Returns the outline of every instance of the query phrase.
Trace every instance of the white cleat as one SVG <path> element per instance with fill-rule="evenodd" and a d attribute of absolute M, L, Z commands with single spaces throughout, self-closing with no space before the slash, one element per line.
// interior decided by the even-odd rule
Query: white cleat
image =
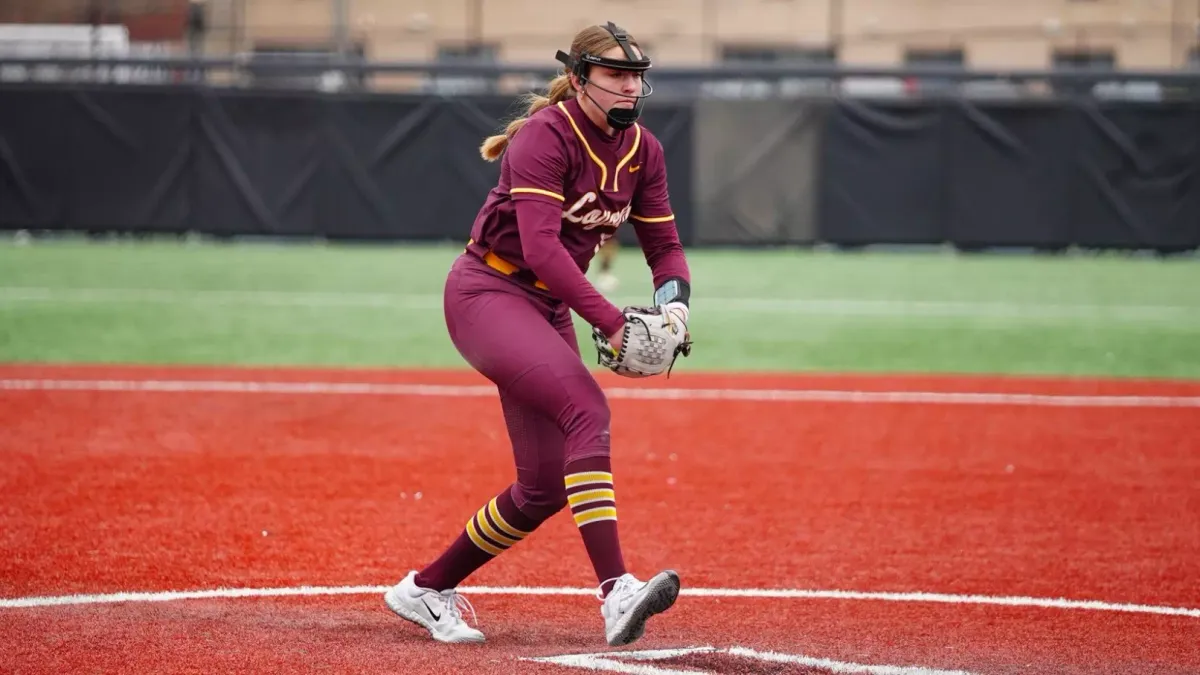
<path fill-rule="evenodd" d="M 465 598 L 452 589 L 440 592 L 416 586 L 415 581 L 416 571 L 410 571 L 404 579 L 384 594 L 385 603 L 396 614 L 427 629 L 435 640 L 446 643 L 468 643 L 485 642 L 483 633 L 467 624 L 462 615 L 462 608 L 469 609 L 475 619 L 474 609 Z"/>
<path fill-rule="evenodd" d="M 610 646 L 628 645 L 643 636 L 646 621 L 652 616 L 670 608 L 676 600 L 680 589 L 680 578 L 674 571 L 668 570 L 658 574 L 646 582 L 641 582 L 629 573 L 618 578 L 608 595 L 604 598 L 601 613 L 605 620 L 606 638 Z"/>

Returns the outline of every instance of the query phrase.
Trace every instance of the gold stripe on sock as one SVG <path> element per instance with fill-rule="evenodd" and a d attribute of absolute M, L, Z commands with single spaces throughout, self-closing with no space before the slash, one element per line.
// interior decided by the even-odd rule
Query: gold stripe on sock
<path fill-rule="evenodd" d="M 582 504 L 600 500 L 606 500 L 615 501 L 615 493 L 613 489 L 609 488 L 599 488 L 582 491 L 568 495 L 568 503 L 572 507 Z"/>
<path fill-rule="evenodd" d="M 579 528 L 590 523 L 605 520 L 617 520 L 616 508 L 611 506 L 606 507 L 598 507 L 579 512 L 574 514 L 574 520 Z"/>
<path fill-rule="evenodd" d="M 567 488 L 589 483 L 606 483 L 611 485 L 613 481 L 613 477 L 611 472 L 593 471 L 567 475 L 565 478 L 565 484 Z"/>
<path fill-rule="evenodd" d="M 486 513 L 487 510 L 485 506 L 479 510 L 475 519 L 483 533 L 494 541 L 505 546 L 507 548 L 516 544 L 519 540 L 496 531 L 490 523 Z"/>
<path fill-rule="evenodd" d="M 524 538 L 529 535 L 529 532 L 522 531 L 515 528 L 508 524 L 499 512 L 497 504 L 497 499 L 493 498 L 488 505 L 488 511 L 496 525 L 499 529 L 509 536 L 519 540 Z"/>
<path fill-rule="evenodd" d="M 469 537 L 478 548 L 494 556 L 500 555 L 503 551 L 485 540 L 475 527 L 474 518 L 467 521 L 466 530 Z"/>

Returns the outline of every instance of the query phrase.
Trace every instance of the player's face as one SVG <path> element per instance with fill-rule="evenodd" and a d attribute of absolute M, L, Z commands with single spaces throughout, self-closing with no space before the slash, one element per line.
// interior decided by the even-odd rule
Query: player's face
<path fill-rule="evenodd" d="M 592 66 L 589 78 L 593 86 L 588 88 L 588 93 L 602 110 L 608 110 L 614 107 L 632 108 L 642 90 L 642 73 L 639 72 Z M 604 57 L 614 59 L 626 59 L 621 46 L 614 46 L 600 55 Z M 640 49 L 634 48 L 640 56 Z"/>

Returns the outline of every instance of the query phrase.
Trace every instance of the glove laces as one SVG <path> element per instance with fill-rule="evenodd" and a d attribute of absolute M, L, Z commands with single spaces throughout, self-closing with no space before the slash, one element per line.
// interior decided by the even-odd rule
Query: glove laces
<path fill-rule="evenodd" d="M 690 334 L 685 332 L 684 339 L 674 350 L 666 375 L 669 380 L 669 378 L 675 362 L 681 354 L 686 357 L 690 355 L 691 345 Z M 673 333 L 678 333 L 680 326 L 676 324 L 678 320 L 675 315 L 668 309 L 667 305 L 661 305 L 657 308 L 664 318 L 664 323 L 669 326 Z M 646 331 L 650 332 L 648 326 Z M 686 324 L 684 328 L 686 332 Z"/>

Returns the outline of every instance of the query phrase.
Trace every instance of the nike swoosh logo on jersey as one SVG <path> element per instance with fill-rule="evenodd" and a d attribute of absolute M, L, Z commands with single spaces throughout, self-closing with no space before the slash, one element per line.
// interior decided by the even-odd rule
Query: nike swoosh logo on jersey
<path fill-rule="evenodd" d="M 640 164 L 636 165 L 631 165 L 628 172 L 633 173 L 637 171 L 640 170 L 641 166 Z"/>

